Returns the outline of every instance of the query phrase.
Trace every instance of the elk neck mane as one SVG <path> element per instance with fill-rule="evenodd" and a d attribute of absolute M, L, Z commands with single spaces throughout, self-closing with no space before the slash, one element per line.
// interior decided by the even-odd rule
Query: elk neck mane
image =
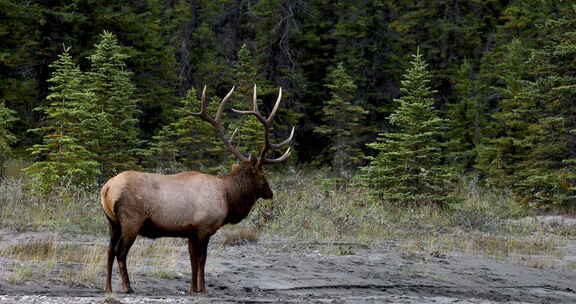
<path fill-rule="evenodd" d="M 242 164 L 234 165 L 232 171 L 227 175 L 222 176 L 225 184 L 226 194 L 226 198 L 229 210 L 225 223 L 236 224 L 246 217 L 250 212 L 258 197 L 258 193 L 256 192 L 256 188 L 253 170 L 251 167 L 241 163 Z"/>

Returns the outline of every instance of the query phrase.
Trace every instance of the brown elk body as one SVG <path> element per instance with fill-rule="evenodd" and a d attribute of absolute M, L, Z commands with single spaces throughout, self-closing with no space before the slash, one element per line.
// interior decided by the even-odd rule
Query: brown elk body
<path fill-rule="evenodd" d="M 258 158 L 250 159 L 243 156 L 224 136 L 224 130 L 219 121 L 225 103 L 234 89 L 223 99 L 215 118 L 209 117 L 206 111 L 205 88 L 202 95 L 202 111 L 196 114 L 214 126 L 229 150 L 240 159 L 240 163 L 233 166 L 230 174 L 218 176 L 191 171 L 168 175 L 129 171 L 123 172 L 109 180 L 101 189 L 101 203 L 109 222 L 110 234 L 105 291 L 112 292 L 111 278 L 114 259 L 116 258 L 125 293 L 132 291 L 126 266 L 126 259 L 130 249 L 138 235 L 150 238 L 167 237 L 178 237 L 187 238 L 192 272 L 191 284 L 189 292 L 205 292 L 204 271 L 210 237 L 220 228 L 227 224 L 236 224 L 247 216 L 258 198 L 271 199 L 273 194 L 264 175 L 262 165 L 282 161 L 290 155 L 290 148 L 278 159 L 267 159 L 265 155 L 268 149 L 289 143 L 293 137 L 294 129 L 287 140 L 277 145 L 270 145 L 268 138 L 272 120 L 281 97 L 281 93 L 268 120 L 261 116 L 256 107 L 256 93 L 254 93 L 254 109 L 250 111 L 234 111 L 243 114 L 255 115 L 265 126 L 265 144 Z"/>

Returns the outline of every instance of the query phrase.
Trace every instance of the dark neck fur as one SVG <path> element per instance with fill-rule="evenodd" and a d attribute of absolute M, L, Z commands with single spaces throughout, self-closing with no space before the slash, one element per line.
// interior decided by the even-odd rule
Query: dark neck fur
<path fill-rule="evenodd" d="M 253 175 L 249 167 L 240 166 L 233 169 L 230 174 L 222 177 L 225 181 L 226 187 L 226 196 L 229 209 L 225 223 L 236 224 L 245 218 L 249 213 L 258 198 L 255 189 Z"/>

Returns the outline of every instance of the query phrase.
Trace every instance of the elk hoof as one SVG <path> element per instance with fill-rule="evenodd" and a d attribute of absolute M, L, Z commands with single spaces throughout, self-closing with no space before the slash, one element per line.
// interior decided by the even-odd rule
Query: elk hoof
<path fill-rule="evenodd" d="M 192 296 L 195 293 L 205 293 L 206 291 L 206 289 L 198 289 L 194 290 L 190 289 L 187 294 L 188 296 Z"/>
<path fill-rule="evenodd" d="M 131 288 L 129 288 L 125 290 L 126 295 L 127 294 L 131 294 L 134 293 L 134 290 Z"/>

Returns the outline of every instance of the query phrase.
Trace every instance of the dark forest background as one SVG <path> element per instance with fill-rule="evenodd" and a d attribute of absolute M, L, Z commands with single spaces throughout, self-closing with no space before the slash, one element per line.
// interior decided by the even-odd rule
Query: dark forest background
<path fill-rule="evenodd" d="M 437 161 L 426 166 L 440 166 L 460 175 L 474 175 L 488 185 L 513 191 L 518 199 L 534 207 L 575 206 L 576 188 L 576 5 L 571 1 L 517 0 L 371 0 L 266 0 L 28 1 L 0 0 L 0 145 L 2 161 L 19 158 L 34 163 L 48 160 L 50 125 L 55 123 L 49 96 L 58 93 L 55 71 L 64 67 L 55 65 L 67 48 L 72 62 L 83 73 L 93 74 L 87 83 L 98 86 L 96 67 L 101 46 L 110 43 L 109 54 L 121 54 L 119 68 L 110 75 L 127 72 L 115 84 L 129 91 L 136 108 L 114 108 L 109 117 L 133 111 L 136 130 L 132 137 L 120 141 L 131 147 L 110 143 L 107 152 L 119 152 L 105 156 L 103 145 L 88 149 L 98 163 L 84 163 L 82 170 L 94 169 L 100 181 L 126 168 L 151 169 L 166 166 L 218 171 L 223 163 L 231 158 L 223 153 L 213 133 L 189 114 L 197 109 L 199 92 L 206 84 L 209 96 L 222 98 L 233 85 L 238 88 L 233 101 L 239 109 L 250 102 L 252 85 L 257 84 L 261 110 L 269 112 L 281 86 L 284 92 L 274 136 L 280 141 L 288 135 L 292 124 L 297 128 L 290 163 L 332 168 L 335 177 L 348 181 L 361 174 L 371 187 L 379 187 L 366 168 L 386 149 L 369 144 L 386 142 L 382 136 L 403 130 L 389 118 L 400 110 L 403 99 L 416 90 L 409 69 L 419 64 L 430 77 L 427 83 L 436 115 L 445 122 L 433 153 L 423 149 L 424 158 L 432 155 Z M 258 136 L 249 136 L 259 127 L 226 112 L 231 127 L 248 125 L 237 140 L 247 150 L 257 151 Z M 106 116 L 93 128 L 123 134 L 122 124 L 103 126 Z M 101 91 L 108 84 L 101 84 L 92 103 L 103 105 Z M 411 174 L 437 174 L 420 168 Z M 417 63 L 416 53 L 424 62 Z"/>

